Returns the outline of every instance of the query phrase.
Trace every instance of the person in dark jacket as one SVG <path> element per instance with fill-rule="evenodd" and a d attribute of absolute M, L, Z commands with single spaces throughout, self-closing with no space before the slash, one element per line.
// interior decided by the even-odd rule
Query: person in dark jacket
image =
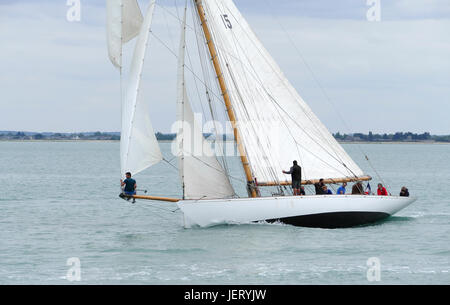
<path fill-rule="evenodd" d="M 352 195 L 363 195 L 365 194 L 364 191 L 363 187 L 361 182 L 359 182 L 355 183 L 352 187 Z"/>
<path fill-rule="evenodd" d="M 331 190 L 329 189 L 328 188 L 325 184 L 322 188 L 323 190 L 323 194 L 328 195 L 329 195 L 333 194 Z"/>
<path fill-rule="evenodd" d="M 400 196 L 405 197 L 409 197 L 409 192 L 408 190 L 404 185 L 401 189 Z"/>
<path fill-rule="evenodd" d="M 324 179 L 321 178 L 318 183 L 316 183 L 314 184 L 315 188 L 316 195 L 320 195 L 324 194 L 323 188 L 324 184 Z"/>
<path fill-rule="evenodd" d="M 302 170 L 300 166 L 298 164 L 296 160 L 293 161 L 293 166 L 291 167 L 289 171 L 281 171 L 285 174 L 291 174 L 292 186 L 293 191 L 293 195 L 301 195 L 301 182 Z"/>

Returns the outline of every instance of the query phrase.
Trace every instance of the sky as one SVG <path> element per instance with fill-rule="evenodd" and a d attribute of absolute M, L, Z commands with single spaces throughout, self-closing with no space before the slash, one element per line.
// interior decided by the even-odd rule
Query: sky
<path fill-rule="evenodd" d="M 237 6 L 298 92 L 330 131 L 387 133 L 399 131 L 428 132 L 435 134 L 450 134 L 450 123 L 448 117 L 450 110 L 450 0 L 380 0 L 379 21 L 369 21 L 367 14 L 375 0 L 234 0 Z M 106 47 L 105 0 L 81 0 L 80 21 L 67 21 L 68 0 L 0 0 L 0 130 L 71 132 L 120 130 L 120 85 L 118 72 L 109 61 Z M 164 44 L 155 39 L 151 40 L 144 71 L 145 98 L 151 99 L 150 115 L 156 131 L 169 132 L 175 119 L 176 77 L 176 60 L 168 49 L 176 50 L 180 23 L 172 16 L 184 1 L 162 0 L 155 10 L 154 31 Z M 141 8 L 144 12 L 149 1 L 141 0 Z M 124 50 L 131 54 L 132 44 Z"/>

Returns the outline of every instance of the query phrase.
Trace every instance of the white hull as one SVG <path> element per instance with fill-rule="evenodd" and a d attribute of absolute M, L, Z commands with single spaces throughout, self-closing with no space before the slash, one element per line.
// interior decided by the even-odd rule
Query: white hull
<path fill-rule="evenodd" d="M 316 195 L 312 196 L 293 196 L 250 198 L 211 200 L 184 200 L 177 203 L 184 215 L 184 226 L 188 228 L 194 226 L 206 227 L 223 224 L 239 224 L 263 221 L 277 221 L 298 226 L 332 228 L 351 227 L 375 222 L 390 216 L 414 202 L 415 198 L 408 197 L 386 196 L 338 195 Z"/>

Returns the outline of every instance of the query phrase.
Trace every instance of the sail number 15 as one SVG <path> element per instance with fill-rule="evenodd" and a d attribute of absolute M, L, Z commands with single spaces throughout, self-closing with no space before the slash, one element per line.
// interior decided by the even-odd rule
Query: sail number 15
<path fill-rule="evenodd" d="M 226 14 L 222 14 L 224 15 L 221 15 L 222 20 L 226 28 L 231 29 L 232 29 L 232 25 L 229 19 L 228 20 L 228 15 Z"/>

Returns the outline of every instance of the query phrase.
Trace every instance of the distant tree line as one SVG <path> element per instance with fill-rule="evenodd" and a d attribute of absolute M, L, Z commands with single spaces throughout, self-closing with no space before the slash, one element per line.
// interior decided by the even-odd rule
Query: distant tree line
<path fill-rule="evenodd" d="M 388 133 L 380 134 L 375 134 L 371 132 L 367 134 L 360 133 L 346 134 L 341 134 L 338 132 L 332 135 L 338 140 L 340 141 L 359 142 L 357 141 L 369 142 L 420 142 L 425 141 L 446 142 L 450 142 L 450 135 L 439 136 L 435 135 L 431 135 L 428 131 L 421 134 L 409 132 L 399 132 L 387 134 Z"/>
<path fill-rule="evenodd" d="M 4 131 L 0 131 L 0 140 L 114 140 L 120 140 L 120 133 L 114 132 L 97 132 L 75 133 L 55 133 L 47 132 L 43 133 L 29 132 L 20 132 Z"/>
<path fill-rule="evenodd" d="M 371 132 L 367 134 L 362 133 L 344 134 L 338 132 L 332 135 L 339 141 L 346 142 L 422 142 L 426 141 L 433 142 L 445 142 L 450 143 L 450 135 L 431 135 L 428 131 L 420 134 L 409 132 L 399 132 L 387 134 L 375 134 Z M 108 140 L 115 141 L 120 140 L 120 132 L 100 132 L 68 133 L 53 133 L 47 132 L 43 133 L 16 131 L 0 131 L 0 140 Z M 155 135 L 158 140 L 163 140 L 170 141 L 176 139 L 176 134 L 172 133 L 166 133 L 157 132 Z M 223 140 L 231 140 L 233 137 L 224 135 Z M 211 134 L 204 134 L 205 138 L 211 137 Z"/>
<path fill-rule="evenodd" d="M 0 131 L 0 140 L 107 140 L 116 141 L 120 140 L 120 132 L 100 132 L 70 133 L 55 133 L 47 132 L 43 133 L 15 131 Z M 155 134 L 157 140 L 172 140 L 176 138 L 176 134 L 166 134 L 159 132 Z"/>
<path fill-rule="evenodd" d="M 158 131 L 155 135 L 158 141 L 168 140 L 170 141 L 175 139 L 176 138 L 176 134 L 172 133 L 166 134 L 159 132 Z"/>

